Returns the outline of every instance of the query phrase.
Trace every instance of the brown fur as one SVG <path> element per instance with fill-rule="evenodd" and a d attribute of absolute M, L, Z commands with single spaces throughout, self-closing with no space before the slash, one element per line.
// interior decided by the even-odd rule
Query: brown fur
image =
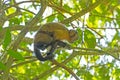
<path fill-rule="evenodd" d="M 38 31 L 38 32 L 35 36 L 35 37 L 34 41 L 37 42 L 42 41 L 50 43 L 48 42 L 52 40 L 49 36 L 49 35 L 41 33 L 39 33 L 40 29 L 41 31 L 52 32 L 53 34 L 53 36 L 55 40 L 62 40 L 60 41 L 65 40 L 71 43 L 72 42 L 73 42 L 78 39 L 78 36 L 76 31 L 74 30 L 69 30 L 65 27 L 66 26 L 60 23 L 48 23 L 42 26 L 41 27 Z M 71 35 L 75 35 L 73 36 L 71 38 Z"/>

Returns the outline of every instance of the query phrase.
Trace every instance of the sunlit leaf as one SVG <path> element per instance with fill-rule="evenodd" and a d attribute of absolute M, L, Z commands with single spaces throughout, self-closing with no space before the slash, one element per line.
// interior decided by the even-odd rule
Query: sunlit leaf
<path fill-rule="evenodd" d="M 59 21 L 65 20 L 64 19 L 63 15 L 59 14 L 58 13 L 57 17 Z"/>
<path fill-rule="evenodd" d="M 15 12 L 16 10 L 16 9 L 12 7 L 7 10 L 8 11 L 7 15 L 9 15 Z"/>
<path fill-rule="evenodd" d="M 6 68 L 6 67 L 1 61 L 0 63 L 0 70 L 5 70 Z"/>
<path fill-rule="evenodd" d="M 6 52 L 9 54 L 9 55 L 18 60 L 24 60 L 24 58 L 20 53 L 10 49 Z"/>
<path fill-rule="evenodd" d="M 7 47 L 11 42 L 11 34 L 9 29 L 8 28 L 5 34 L 5 37 L 3 42 L 3 46 L 5 50 Z"/>
<path fill-rule="evenodd" d="M 96 44 L 96 40 L 95 36 L 90 30 L 86 29 L 84 33 L 85 33 L 84 36 L 85 43 L 88 48 L 95 48 Z"/>
<path fill-rule="evenodd" d="M 55 20 L 55 16 L 53 15 L 52 15 L 47 18 L 47 22 L 53 22 Z"/>

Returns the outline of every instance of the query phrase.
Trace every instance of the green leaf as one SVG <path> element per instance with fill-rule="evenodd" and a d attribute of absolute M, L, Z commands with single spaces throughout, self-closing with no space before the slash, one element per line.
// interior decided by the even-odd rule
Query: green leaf
<path fill-rule="evenodd" d="M 0 70 L 5 70 L 6 68 L 6 67 L 1 61 L 0 63 Z"/>
<path fill-rule="evenodd" d="M 9 20 L 9 25 L 15 25 L 15 24 L 19 25 L 21 21 L 21 19 L 17 17 L 15 17 Z"/>
<path fill-rule="evenodd" d="M 114 47 L 118 45 L 117 42 L 119 40 L 120 40 L 119 32 L 116 32 L 116 33 L 113 37 L 112 41 L 108 44 L 109 46 Z"/>
<path fill-rule="evenodd" d="M 87 29 L 85 31 L 84 37 L 85 43 L 88 48 L 95 48 L 96 44 L 96 39 L 93 33 Z"/>
<path fill-rule="evenodd" d="M 8 9 L 8 11 L 7 15 L 9 15 L 15 13 L 16 9 L 12 7 Z"/>
<path fill-rule="evenodd" d="M 47 18 L 47 22 L 53 22 L 55 18 L 56 17 L 52 15 Z"/>
<path fill-rule="evenodd" d="M 59 21 L 60 21 L 64 20 L 64 16 L 60 14 L 58 14 L 57 17 Z"/>
<path fill-rule="evenodd" d="M 63 6 L 65 10 L 70 11 L 71 10 L 70 6 L 67 5 L 69 4 L 64 4 L 64 6 Z"/>
<path fill-rule="evenodd" d="M 0 31 L 2 31 L 3 27 L 1 25 L 0 27 Z"/>
<path fill-rule="evenodd" d="M 10 43 L 11 41 L 11 34 L 9 29 L 7 29 L 3 43 L 3 47 L 5 50 Z"/>
<path fill-rule="evenodd" d="M 9 54 L 9 55 L 18 60 L 24 60 L 24 58 L 20 53 L 10 49 L 6 52 Z"/>

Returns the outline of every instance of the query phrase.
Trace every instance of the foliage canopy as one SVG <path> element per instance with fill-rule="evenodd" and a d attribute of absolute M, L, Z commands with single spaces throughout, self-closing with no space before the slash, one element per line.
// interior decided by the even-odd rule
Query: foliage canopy
<path fill-rule="evenodd" d="M 120 67 L 119 63 L 120 59 L 120 4 L 120 0 L 0 0 L 0 45 L 0 79 L 5 80 L 53 80 L 51 79 L 62 80 L 72 79 L 81 80 L 120 80 Z M 55 60 L 53 61 L 39 62 L 33 55 L 32 45 L 33 43 L 33 37 L 35 33 L 42 24 L 48 23 L 49 22 L 60 22 L 66 25 L 67 28 L 72 28 L 77 30 L 79 35 L 79 39 L 74 43 L 70 45 L 72 46 L 71 50 L 65 49 L 57 49 L 55 52 Z"/>

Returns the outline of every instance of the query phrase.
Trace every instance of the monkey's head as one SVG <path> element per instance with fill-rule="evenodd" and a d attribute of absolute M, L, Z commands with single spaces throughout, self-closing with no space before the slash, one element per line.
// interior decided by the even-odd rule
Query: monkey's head
<path fill-rule="evenodd" d="M 70 40 L 71 44 L 72 43 L 79 38 L 78 35 L 78 34 L 76 30 L 71 30 L 73 29 L 69 30 Z"/>

